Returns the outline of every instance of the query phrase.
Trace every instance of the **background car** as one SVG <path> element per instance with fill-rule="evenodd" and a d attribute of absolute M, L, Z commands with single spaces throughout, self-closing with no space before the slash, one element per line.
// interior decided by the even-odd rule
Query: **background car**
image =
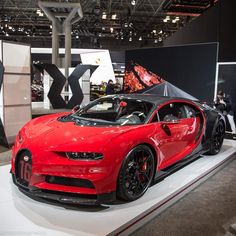
<path fill-rule="evenodd" d="M 225 121 L 222 114 L 211 108 L 198 102 L 180 98 L 160 97 L 153 95 L 129 94 L 131 95 L 112 95 L 98 99 L 73 113 L 57 114 L 39 117 L 30 121 L 20 130 L 13 148 L 12 161 L 12 174 L 14 182 L 24 194 L 54 200 L 65 203 L 86 204 L 98 204 L 107 203 L 118 198 L 129 201 L 136 200 L 146 192 L 151 183 L 164 177 L 181 165 L 185 164 L 203 153 L 216 154 L 220 151 L 223 142 L 225 130 Z"/>

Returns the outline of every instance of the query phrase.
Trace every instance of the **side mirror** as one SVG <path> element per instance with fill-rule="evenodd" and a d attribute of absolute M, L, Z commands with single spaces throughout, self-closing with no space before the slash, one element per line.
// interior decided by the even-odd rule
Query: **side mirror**
<path fill-rule="evenodd" d="M 72 112 L 73 114 L 79 110 L 80 109 L 80 105 L 77 105 L 73 107 Z"/>

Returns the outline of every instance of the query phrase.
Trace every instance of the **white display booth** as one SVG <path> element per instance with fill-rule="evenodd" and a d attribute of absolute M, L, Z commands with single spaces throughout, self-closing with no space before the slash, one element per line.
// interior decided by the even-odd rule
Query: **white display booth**
<path fill-rule="evenodd" d="M 93 84 L 101 84 L 102 81 L 106 82 L 111 78 L 115 83 L 115 76 L 114 71 L 112 65 L 110 54 L 108 50 L 100 49 L 71 49 L 71 54 L 80 55 L 82 65 L 94 65 L 99 67 L 90 75 L 90 70 L 87 70 L 79 81 L 81 87 L 83 92 L 84 98 L 82 105 L 89 103 L 90 99 L 90 82 Z M 50 109 L 52 108 L 47 95 L 53 80 L 47 73 L 45 73 L 43 82 L 44 90 L 44 102 L 32 102 L 32 108 L 35 109 L 37 108 Z M 31 54 L 52 54 L 52 48 L 31 48 Z M 62 90 L 61 95 L 64 99 L 67 95 L 70 99 L 72 95 L 70 88 L 69 87 L 69 91 Z M 61 55 L 65 54 L 65 49 L 59 49 L 59 54 Z M 71 74 L 74 68 L 69 68 L 69 74 Z M 59 70 L 64 74 L 64 68 Z"/>
<path fill-rule="evenodd" d="M 25 123 L 31 119 L 31 91 L 30 87 L 31 79 L 31 66 L 30 46 L 28 45 L 5 41 L 0 41 L 0 59 L 2 62 L 5 69 L 3 79 L 3 83 L 2 88 L 0 94 L 0 114 L 4 127 L 8 143 L 13 143 L 16 136 L 20 129 Z"/>

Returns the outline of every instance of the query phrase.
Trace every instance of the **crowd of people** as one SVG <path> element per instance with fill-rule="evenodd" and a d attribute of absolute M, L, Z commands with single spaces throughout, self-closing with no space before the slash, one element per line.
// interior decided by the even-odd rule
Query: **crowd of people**
<path fill-rule="evenodd" d="M 101 88 L 103 88 L 105 92 L 106 95 L 110 95 L 119 93 L 123 90 L 122 89 L 121 83 L 120 83 L 118 78 L 116 78 L 116 83 L 112 82 L 114 81 L 110 79 L 108 82 L 109 83 L 103 82 L 102 83 Z"/>

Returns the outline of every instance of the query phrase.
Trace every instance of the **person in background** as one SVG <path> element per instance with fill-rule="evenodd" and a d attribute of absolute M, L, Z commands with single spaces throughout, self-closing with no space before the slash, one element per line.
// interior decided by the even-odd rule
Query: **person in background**
<path fill-rule="evenodd" d="M 227 116 L 231 129 L 233 135 L 236 135 L 236 131 L 234 119 L 234 113 L 232 107 L 232 102 L 230 96 L 225 94 L 223 90 L 219 90 L 217 94 L 217 98 L 215 102 L 215 105 L 216 109 L 220 111 L 223 115 Z"/>
<path fill-rule="evenodd" d="M 116 93 L 121 93 L 119 92 L 123 89 L 122 88 L 121 84 L 118 78 L 116 78 L 116 82 L 114 88 Z"/>
<path fill-rule="evenodd" d="M 100 86 L 100 90 L 104 91 L 105 92 L 107 85 L 107 83 L 103 81 L 102 81 Z"/>
<path fill-rule="evenodd" d="M 114 90 L 115 87 L 112 80 L 110 79 L 108 82 L 107 86 L 106 87 L 105 94 L 108 95 L 115 94 L 115 88 Z"/>

